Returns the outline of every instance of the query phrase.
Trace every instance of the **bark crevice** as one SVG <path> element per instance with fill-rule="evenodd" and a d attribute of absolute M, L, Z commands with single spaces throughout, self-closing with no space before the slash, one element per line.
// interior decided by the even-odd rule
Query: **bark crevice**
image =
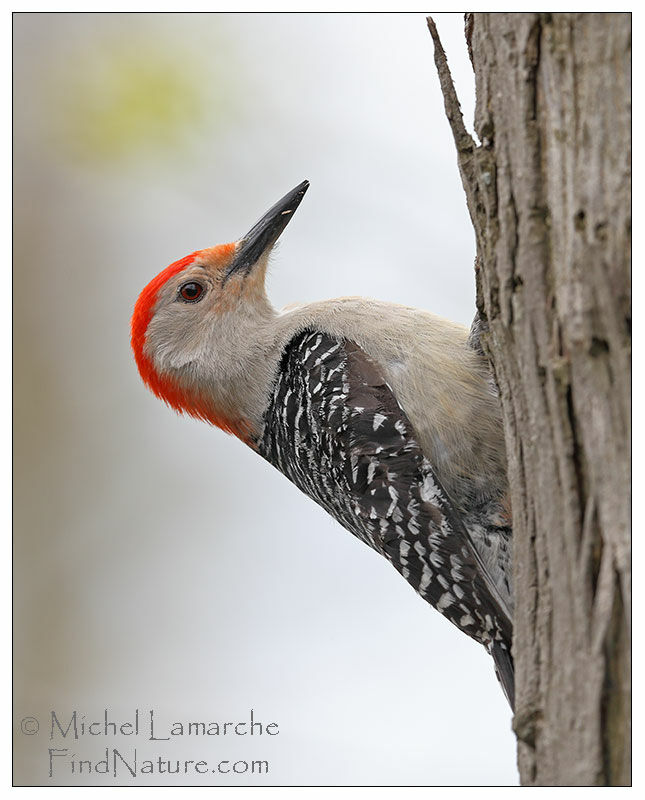
<path fill-rule="evenodd" d="M 493 14 L 473 13 L 465 16 L 465 37 L 476 83 L 475 139 L 467 132 L 435 25 L 428 19 L 447 116 L 456 145 L 457 161 L 476 238 L 477 307 L 484 327 L 481 342 L 499 389 L 506 438 L 514 536 L 516 711 L 514 721 L 522 783 L 538 785 L 627 785 L 630 781 L 630 717 L 631 567 L 630 563 L 631 151 L 631 19 L 629 14 Z"/>

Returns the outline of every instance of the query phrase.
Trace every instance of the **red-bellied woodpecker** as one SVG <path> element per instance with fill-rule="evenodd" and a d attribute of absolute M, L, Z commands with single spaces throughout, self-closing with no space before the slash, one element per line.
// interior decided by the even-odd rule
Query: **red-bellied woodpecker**
<path fill-rule="evenodd" d="M 505 448 L 498 400 L 474 328 L 470 338 L 465 328 L 418 309 L 360 298 L 342 298 L 275 311 L 265 294 L 265 275 L 270 251 L 304 196 L 309 184 L 305 181 L 285 196 L 239 241 L 195 252 L 164 269 L 140 294 L 132 317 L 132 346 L 141 376 L 151 390 L 172 407 L 233 433 L 258 452 L 357 537 L 386 557 L 423 598 L 492 653 L 505 694 L 513 705 L 511 542 Z"/>

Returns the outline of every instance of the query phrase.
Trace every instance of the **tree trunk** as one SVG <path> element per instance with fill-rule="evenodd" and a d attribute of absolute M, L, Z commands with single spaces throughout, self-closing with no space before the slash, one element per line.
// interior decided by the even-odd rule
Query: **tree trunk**
<path fill-rule="evenodd" d="M 630 704 L 631 584 L 630 543 L 630 381 L 631 319 L 630 290 L 631 18 L 629 14 L 466 14 L 466 37 L 475 74 L 477 97 L 475 124 L 480 146 L 467 133 L 434 24 L 429 20 L 447 113 L 457 144 L 459 166 L 477 241 L 477 305 L 487 332 L 482 339 L 499 387 L 504 417 L 514 529 L 514 558 L 516 702 L 515 725 L 521 781 L 526 785 L 629 785 L 631 765 Z"/>

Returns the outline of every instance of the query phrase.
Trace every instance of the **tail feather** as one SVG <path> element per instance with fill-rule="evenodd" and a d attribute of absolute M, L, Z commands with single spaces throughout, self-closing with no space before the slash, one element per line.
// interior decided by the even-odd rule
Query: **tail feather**
<path fill-rule="evenodd" d="M 489 649 L 494 660 L 496 674 L 512 710 L 514 711 L 515 699 L 514 676 L 514 664 L 512 656 L 508 649 L 498 642 L 493 642 Z"/>

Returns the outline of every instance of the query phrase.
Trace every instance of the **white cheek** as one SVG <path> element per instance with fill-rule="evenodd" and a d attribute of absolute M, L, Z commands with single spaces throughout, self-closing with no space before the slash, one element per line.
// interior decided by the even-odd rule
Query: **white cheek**
<path fill-rule="evenodd" d="M 146 348 L 151 356 L 156 369 L 161 373 L 179 369 L 194 360 L 194 354 L 187 349 L 178 347 L 176 343 L 170 340 L 160 341 L 156 340 L 152 347 Z"/>
<path fill-rule="evenodd" d="M 158 354 L 159 366 L 163 369 L 170 370 L 175 370 L 180 369 L 195 360 L 195 354 L 191 352 L 186 352 L 168 349 L 165 353 L 163 350 Z"/>
<path fill-rule="evenodd" d="M 146 344 L 146 350 L 151 358 L 157 370 L 163 372 L 180 370 L 201 357 L 205 342 L 204 337 L 199 335 L 199 330 L 195 328 L 193 319 L 181 319 L 176 315 L 163 314 L 154 319 L 150 326 Z"/>

